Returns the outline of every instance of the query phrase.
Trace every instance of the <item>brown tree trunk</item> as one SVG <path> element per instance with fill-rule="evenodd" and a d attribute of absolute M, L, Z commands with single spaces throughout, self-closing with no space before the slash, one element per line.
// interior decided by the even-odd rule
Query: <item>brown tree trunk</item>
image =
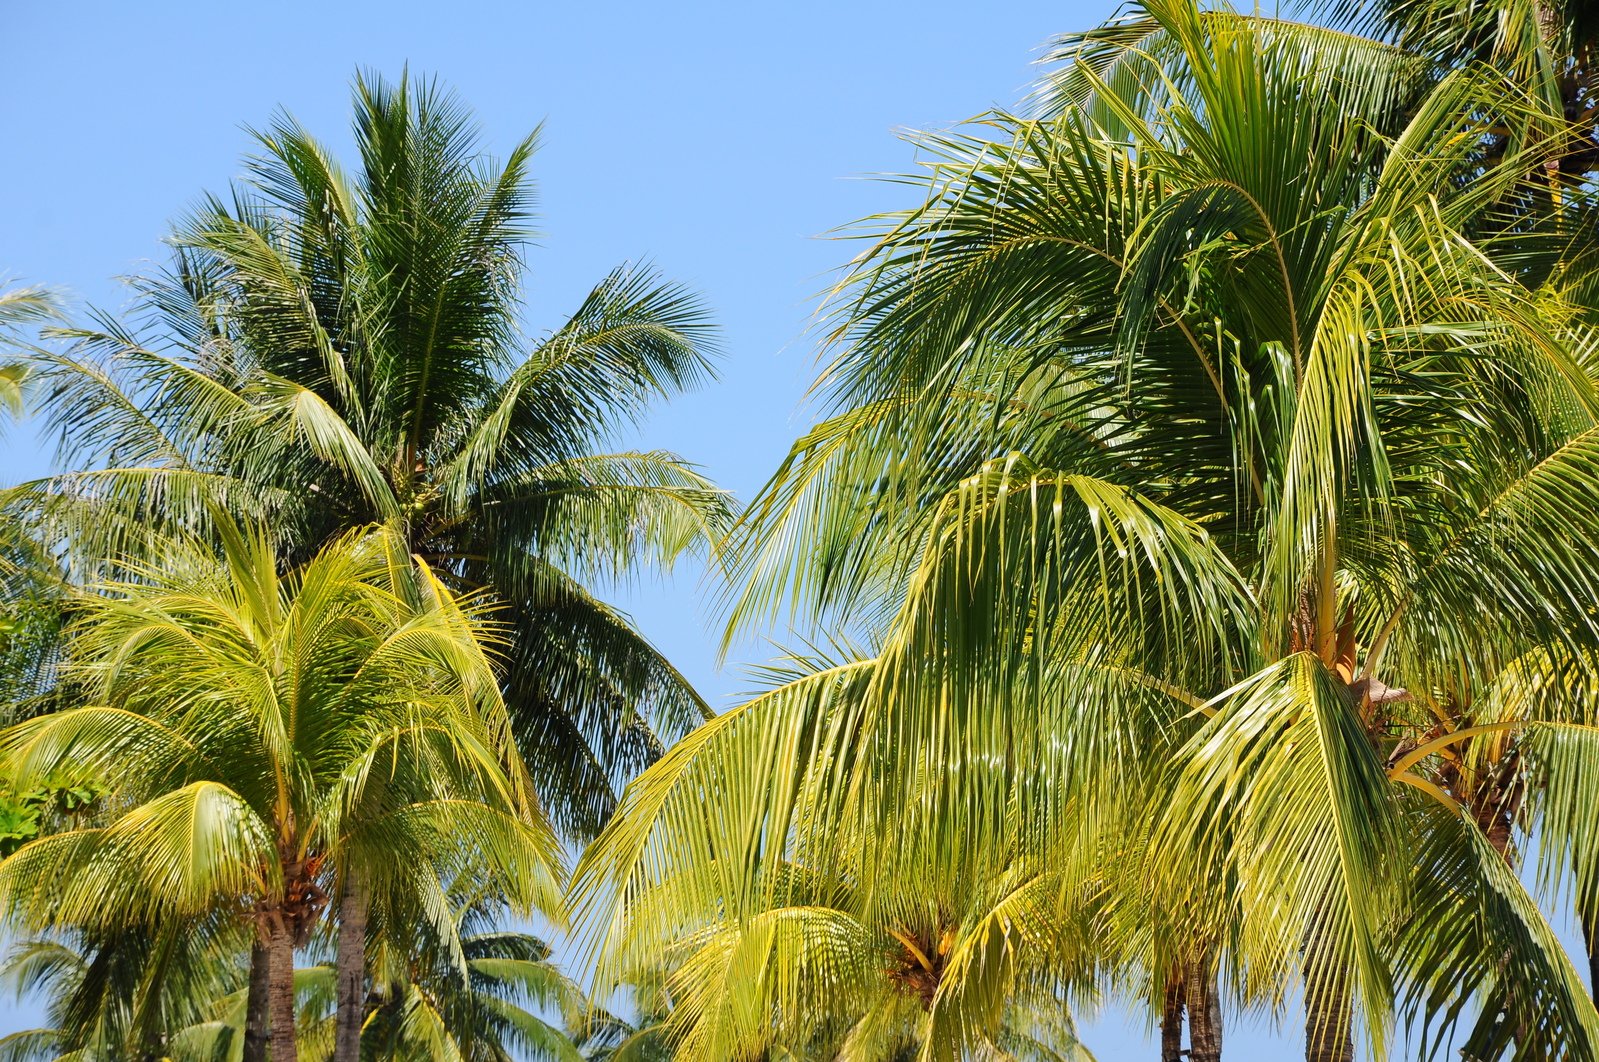
<path fill-rule="evenodd" d="M 368 899 L 365 881 L 358 873 L 351 871 L 346 874 L 344 889 L 340 899 L 336 962 L 337 1015 L 335 1033 L 334 1062 L 360 1062 L 362 1029 L 366 996 L 365 985 L 364 957 L 368 911 Z"/>
<path fill-rule="evenodd" d="M 294 932 L 284 912 L 279 909 L 268 916 L 269 983 L 268 992 L 271 1025 L 269 1035 L 271 1062 L 297 1062 L 297 1050 L 295 1020 L 294 956 Z"/>
<path fill-rule="evenodd" d="M 1182 1062 L 1182 1032 L 1185 1004 L 1185 991 L 1183 979 L 1175 977 L 1167 984 L 1161 1022 L 1161 1062 Z"/>
<path fill-rule="evenodd" d="M 1354 1062 L 1353 1025 L 1353 1005 L 1351 988 L 1346 977 L 1336 969 L 1316 969 L 1313 962 L 1307 973 L 1306 1008 L 1306 1062 Z"/>
<path fill-rule="evenodd" d="M 1202 969 L 1194 969 L 1186 979 L 1188 1012 L 1190 1033 L 1189 1062 L 1220 1062 L 1222 1053 L 1222 1018 L 1217 984 L 1214 974 Z"/>
<path fill-rule="evenodd" d="M 242 1062 L 267 1062 L 268 1056 L 269 1002 L 268 997 L 270 968 L 268 947 L 261 941 L 258 933 L 251 947 Z"/>

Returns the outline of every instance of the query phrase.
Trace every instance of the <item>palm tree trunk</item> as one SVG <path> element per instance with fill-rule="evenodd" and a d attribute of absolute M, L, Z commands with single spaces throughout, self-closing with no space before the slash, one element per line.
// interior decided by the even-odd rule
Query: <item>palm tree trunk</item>
<path fill-rule="evenodd" d="M 1186 980 L 1190 1038 L 1189 1062 L 1220 1062 L 1222 1051 L 1222 1019 L 1215 975 L 1199 967 L 1192 970 Z"/>
<path fill-rule="evenodd" d="M 267 1062 L 269 1017 L 268 997 L 270 968 L 268 947 L 261 941 L 258 933 L 251 947 L 242 1062 Z"/>
<path fill-rule="evenodd" d="M 271 1023 L 269 1037 L 271 1062 L 297 1062 L 295 1015 L 294 960 L 294 934 L 283 911 L 272 912 L 268 920 L 269 979 L 268 994 Z"/>
<path fill-rule="evenodd" d="M 1166 987 L 1161 1023 L 1161 1062 L 1182 1062 L 1182 1032 L 1185 1004 L 1184 981 L 1179 977 L 1171 980 Z"/>
<path fill-rule="evenodd" d="M 362 1029 L 366 996 L 365 985 L 364 956 L 368 911 L 368 897 L 365 881 L 355 870 L 346 872 L 346 881 L 339 905 L 339 926 L 336 960 L 337 1015 L 335 1033 L 334 1062 L 360 1062 Z"/>
<path fill-rule="evenodd" d="M 1307 973 L 1306 1012 L 1306 1062 L 1354 1062 L 1353 1025 L 1353 1001 L 1349 981 L 1336 969 L 1316 969 L 1313 962 Z"/>

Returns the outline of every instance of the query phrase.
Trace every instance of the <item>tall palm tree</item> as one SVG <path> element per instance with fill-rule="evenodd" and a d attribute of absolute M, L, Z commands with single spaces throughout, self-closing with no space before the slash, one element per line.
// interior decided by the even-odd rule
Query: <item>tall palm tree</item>
<path fill-rule="evenodd" d="M 620 612 L 593 596 L 589 583 L 627 577 L 717 539 L 729 513 L 727 498 L 673 454 L 610 448 L 659 401 L 708 378 L 713 331 L 701 303 L 649 269 L 624 265 L 602 280 L 564 324 L 538 339 L 525 335 L 519 318 L 524 246 L 531 232 L 533 133 L 497 162 L 485 156 L 469 112 L 434 83 L 360 76 L 354 90 L 356 166 L 348 171 L 294 119 L 283 115 L 255 135 L 259 148 L 229 200 L 211 198 L 176 231 L 171 271 L 136 282 L 147 326 L 136 332 L 106 317 L 58 334 L 76 341 L 66 353 L 36 357 L 42 405 L 71 472 L 12 490 L 10 504 L 36 521 L 42 541 L 67 542 L 74 564 L 85 571 L 132 552 L 151 529 L 204 527 L 214 504 L 269 525 L 296 563 L 353 527 L 387 523 L 453 587 L 492 590 L 507 604 L 512 637 L 504 686 L 517 737 L 553 819 L 578 838 L 592 833 L 614 805 L 614 788 L 708 711 L 701 698 Z"/>
<path fill-rule="evenodd" d="M 1527 91 L 1541 119 L 1529 127 L 1529 149 L 1507 153 L 1508 129 L 1486 126 L 1484 164 L 1500 167 L 1510 160 L 1541 174 L 1563 203 L 1559 213 L 1537 219 L 1538 203 L 1499 203 L 1496 227 L 1512 230 L 1519 216 L 1522 236 L 1550 227 L 1564 245 L 1558 280 L 1568 310 L 1591 326 L 1599 302 L 1590 233 L 1596 200 L 1586 183 L 1599 168 L 1599 83 L 1594 82 L 1599 27 L 1589 6 L 1552 0 L 1502 0 L 1464 4 L 1449 0 L 1385 0 L 1376 4 L 1326 5 L 1351 33 L 1215 10 L 1200 16 L 1213 21 L 1252 22 L 1260 31 L 1327 56 L 1329 61 L 1378 84 L 1387 81 L 1387 101 L 1401 120 L 1416 110 L 1424 91 L 1471 63 L 1483 64 Z M 1578 707 L 1593 703 L 1592 660 L 1544 647 L 1510 663 L 1497 678 L 1459 703 L 1460 719 L 1441 727 L 1430 750 L 1445 756 L 1444 772 L 1452 786 L 1465 790 L 1481 825 L 1507 859 L 1514 861 L 1511 827 L 1543 814 L 1543 796 L 1571 790 L 1549 774 L 1554 759 L 1581 778 L 1587 775 L 1575 757 L 1585 754 L 1578 730 L 1549 734 L 1536 720 L 1563 711 L 1550 700 Z M 1065 39 L 1051 58 L 1060 62 L 1037 96 L 1046 113 L 1081 105 L 1108 119 L 1109 114 L 1094 102 L 1100 82 L 1116 83 L 1148 103 L 1138 85 L 1188 77 L 1184 52 L 1169 36 L 1161 20 L 1134 14 L 1078 40 Z M 1599 985 L 1599 904 L 1594 887 L 1596 853 L 1568 808 L 1554 837 L 1566 840 L 1541 846 L 1541 879 L 1553 889 L 1563 874 L 1576 872 L 1579 917 L 1588 941 L 1589 985 Z M 1529 711 L 1529 697 L 1542 703 Z"/>
<path fill-rule="evenodd" d="M 244 514 L 274 529 L 286 557 L 297 564 L 350 529 L 380 521 L 457 590 L 492 589 L 509 607 L 510 641 L 503 686 L 516 737 L 554 822 L 578 838 L 593 832 L 614 805 L 614 787 L 659 753 L 661 742 L 706 715 L 705 704 L 621 613 L 594 597 L 584 583 L 626 576 L 716 538 L 729 513 L 725 497 L 670 453 L 605 450 L 657 400 L 707 376 L 710 328 L 698 301 L 645 269 L 622 267 L 603 280 L 562 327 L 533 344 L 520 333 L 517 296 L 532 193 L 527 172 L 536 137 L 519 142 L 501 165 L 484 158 L 467 112 L 434 85 L 359 78 L 355 95 L 358 171 L 346 174 L 320 143 L 286 115 L 257 136 L 262 150 L 228 204 L 212 198 L 177 233 L 172 271 L 137 285 L 154 323 L 138 336 L 108 318 L 63 334 L 77 340 L 69 353 L 36 358 L 45 410 L 75 471 L 11 491 L 12 509 L 32 521 L 35 541 L 64 542 L 79 580 L 148 550 L 148 535 L 208 526 L 214 508 Z M 363 879 L 341 876 L 338 903 L 352 954 L 362 931 Z M 342 987 L 350 1016 L 361 986 Z M 353 1051 L 354 1029 L 340 1038 Z"/>
<path fill-rule="evenodd" d="M 1115 970 L 1142 971 L 1143 998 L 1163 1010 L 1173 979 L 1214 977 L 1242 1002 L 1278 1009 L 1296 985 L 1307 997 L 1307 1057 L 1350 1058 L 1356 1009 L 1380 1055 L 1396 1000 L 1418 1029 L 1446 1033 L 1474 993 L 1489 1003 L 1467 1041 L 1485 1058 L 1512 1037 L 1521 1051 L 1593 1053 L 1599 1022 L 1554 934 L 1497 846 L 1518 815 L 1508 788 L 1457 767 L 1476 739 L 1504 729 L 1490 692 L 1513 661 L 1557 648 L 1576 661 L 1596 643 L 1590 605 L 1599 583 L 1594 351 L 1564 223 L 1584 208 L 1582 186 L 1549 184 L 1549 110 L 1520 83 L 1477 65 L 1438 72 L 1405 50 L 1161 1 L 1143 5 L 1165 51 L 1085 34 L 1056 112 L 1035 120 L 996 116 L 972 134 L 922 138 L 932 162 L 925 206 L 877 221 L 842 290 L 837 356 L 821 378 L 833 415 L 804 439 L 749 512 L 736 625 L 792 606 L 808 619 L 854 622 L 876 641 L 872 660 L 796 681 L 708 724 L 642 777 L 577 874 L 603 956 L 657 945 L 657 897 L 680 915 L 747 923 L 794 893 L 793 867 L 862 876 L 885 898 L 928 866 L 991 881 L 1018 855 L 1062 878 L 1062 921 L 1099 901 L 1105 929 L 1086 938 Z M 1029 966 L 1021 960 L 980 963 L 932 994 L 950 1013 L 923 1057 L 945 1057 L 975 1043 Z M 1568 697 L 1524 706 L 1523 732 L 1581 738 L 1593 705 Z M 1020 921 L 992 937 L 997 957 L 1034 948 Z"/>
<path fill-rule="evenodd" d="M 550 946 L 531 933 L 504 928 L 505 905 L 488 895 L 475 875 L 462 875 L 445 888 L 448 919 L 434 926 L 405 914 L 405 924 L 391 924 L 378 936 L 372 981 L 363 1004 L 360 1057 L 405 1062 L 442 1058 L 504 1062 L 517 1058 L 579 1062 L 581 1055 L 565 1029 L 580 1027 L 590 1008 L 579 987 L 549 961 Z M 327 963 L 301 970 L 301 1027 L 312 1029 L 308 1037 L 332 1045 L 336 1020 L 336 965 Z M 230 1009 L 233 1025 L 242 1024 L 242 1009 L 235 1000 Z M 552 1014 L 562 1019 L 558 1026 L 545 1019 Z"/>
<path fill-rule="evenodd" d="M 9 775 L 21 782 L 57 772 L 98 779 L 117 814 L 108 822 L 41 836 L 0 863 L 0 901 L 14 925 L 35 931 L 63 928 L 97 935 L 220 916 L 254 929 L 245 1056 L 266 1048 L 276 1062 L 295 1059 L 294 955 L 321 919 L 329 895 L 361 895 L 447 918 L 438 904 L 441 874 L 479 864 L 519 907 L 559 914 L 560 850 L 513 744 L 494 668 L 482 642 L 496 636 L 478 602 L 458 600 L 388 533 L 357 534 L 336 542 L 285 576 L 264 533 L 244 534 L 222 519 L 223 557 L 198 543 L 176 545 L 158 562 L 131 565 L 130 577 L 78 602 L 69 667 L 89 703 L 33 718 L 0 732 L 0 756 Z M 364 934 L 349 939 L 341 926 L 337 961 L 341 987 L 363 984 Z"/>

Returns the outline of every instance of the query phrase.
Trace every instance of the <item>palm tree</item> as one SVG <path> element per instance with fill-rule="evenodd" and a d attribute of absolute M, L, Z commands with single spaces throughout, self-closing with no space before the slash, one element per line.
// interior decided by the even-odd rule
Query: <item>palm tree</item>
<path fill-rule="evenodd" d="M 1563 208 L 1551 218 L 1534 202 L 1501 201 L 1493 226 L 1512 231 L 1519 215 L 1523 239 L 1542 228 L 1568 240 L 1558 279 L 1568 312 L 1591 325 L 1597 301 L 1590 218 L 1598 201 L 1581 189 L 1599 167 L 1599 127 L 1594 65 L 1599 27 L 1587 5 L 1550 0 L 1498 0 L 1485 4 L 1460 4 L 1450 0 L 1386 0 L 1377 4 L 1328 5 L 1348 32 L 1235 14 L 1223 8 L 1200 15 L 1211 22 L 1252 23 L 1260 33 L 1327 56 L 1328 61 L 1373 82 L 1401 122 L 1416 112 L 1427 90 L 1472 64 L 1487 64 L 1527 92 L 1538 120 L 1526 129 L 1527 149 L 1512 151 L 1507 128 L 1487 126 L 1483 163 L 1488 166 L 1519 165 L 1539 174 Z M 1474 691 L 1450 690 L 1452 718 L 1439 723 L 1421 742 L 1403 738 L 1390 762 L 1425 763 L 1430 758 L 1413 750 L 1418 743 L 1444 759 L 1435 767 L 1507 862 L 1517 862 L 1511 831 L 1543 815 L 1546 794 L 1572 792 L 1550 772 L 1555 761 L 1579 779 L 1587 776 L 1579 756 L 1599 754 L 1581 742 L 1584 732 L 1568 725 L 1586 717 L 1593 700 L 1592 659 L 1565 649 L 1541 647 L 1510 664 Z M 1187 57 L 1160 19 L 1133 15 L 1079 39 L 1064 38 L 1050 59 L 1059 63 L 1037 96 L 1046 114 L 1084 105 L 1101 120 L 1115 120 L 1097 99 L 1099 85 L 1114 82 L 1145 104 L 1150 100 L 1138 87 L 1166 77 L 1187 80 Z M 1577 875 L 1579 915 L 1588 941 L 1589 984 L 1599 986 L 1599 892 L 1593 890 L 1598 854 L 1583 836 L 1589 827 L 1556 807 L 1560 826 L 1540 849 L 1540 879 L 1554 893 L 1569 872 Z M 1529 255 L 1515 265 L 1530 282 L 1546 268 Z M 1564 724 L 1556 731 L 1543 724 L 1557 720 Z"/>
<path fill-rule="evenodd" d="M 240 961 L 239 926 L 226 918 L 201 925 L 168 925 L 159 939 L 136 929 L 97 940 L 77 935 L 16 943 L 0 974 L 20 992 L 44 993 L 52 1026 L 18 1032 L 0 1040 L 0 1057 L 12 1062 L 52 1062 L 59 1059 L 239 1060 L 247 1025 L 248 969 Z M 408 1062 L 439 1058 L 507 1060 L 520 1057 L 577 1061 L 580 1057 L 571 1037 L 539 1016 L 538 1009 L 555 1008 L 570 1028 L 587 1028 L 591 1008 L 578 987 L 549 961 L 550 946 L 528 933 L 499 928 L 505 907 L 466 887 L 465 876 L 445 890 L 451 909 L 443 940 L 425 918 L 392 927 L 405 943 L 396 947 L 383 933 L 378 936 L 373 984 L 363 1005 L 362 1057 Z M 302 1057 L 329 1058 L 337 1035 L 337 962 L 325 962 L 295 970 L 296 1026 Z M 312 951 L 325 949 L 335 934 L 323 931 L 312 940 Z"/>
<path fill-rule="evenodd" d="M 484 156 L 469 113 L 435 84 L 361 76 L 354 88 L 356 168 L 348 172 L 297 121 L 282 115 L 255 136 L 259 147 L 229 201 L 212 198 L 178 229 L 171 271 L 136 283 L 151 326 L 137 334 L 106 317 L 57 334 L 76 341 L 68 353 L 36 357 L 42 406 L 73 471 L 13 490 L 10 503 L 37 522 L 41 541 L 65 542 L 82 572 L 141 550 L 148 529 L 205 527 L 213 504 L 271 526 L 294 563 L 353 528 L 385 522 L 452 587 L 495 590 L 512 631 L 504 687 L 517 738 L 553 820 L 576 837 L 591 835 L 613 807 L 615 788 L 708 711 L 702 700 L 620 612 L 593 596 L 586 584 L 627 577 L 717 539 L 730 511 L 725 496 L 671 453 L 609 449 L 652 405 L 709 376 L 712 329 L 698 300 L 648 269 L 623 265 L 600 282 L 564 324 L 535 342 L 521 332 L 518 296 L 533 193 L 529 173 L 536 132 L 497 163 Z"/>
<path fill-rule="evenodd" d="M 717 536 L 729 512 L 724 496 L 671 454 L 604 449 L 651 404 L 707 376 L 710 327 L 697 301 L 647 270 L 623 266 L 599 283 L 566 324 L 536 344 L 525 343 L 517 319 L 522 244 L 529 230 L 531 135 L 498 166 L 483 159 L 468 114 L 436 85 L 363 78 L 356 83 L 357 174 L 347 175 L 316 140 L 286 115 L 257 136 L 262 150 L 229 204 L 213 198 L 177 233 L 173 270 L 138 285 L 156 324 L 142 337 L 107 319 L 62 334 L 77 340 L 69 354 L 37 357 L 45 408 L 76 471 L 12 491 L 13 509 L 32 520 L 35 541 L 65 542 L 80 579 L 147 550 L 150 533 L 207 526 L 214 507 L 244 514 L 273 529 L 294 564 L 351 529 L 380 521 L 457 590 L 491 588 L 508 605 L 509 649 L 503 685 L 515 735 L 555 823 L 578 838 L 592 833 L 614 805 L 614 787 L 659 753 L 661 742 L 708 714 L 704 702 L 623 616 L 586 590 L 586 581 L 629 576 L 644 564 L 664 564 Z M 341 876 L 338 902 L 353 954 L 362 928 L 362 878 Z M 347 1016 L 362 992 L 344 985 Z M 353 1051 L 353 1028 L 340 1038 Z"/>
<path fill-rule="evenodd" d="M 503 1062 L 519 1057 L 579 1062 L 581 1056 L 567 1032 L 539 1015 L 554 1010 L 568 1029 L 580 1026 L 590 1008 L 579 987 L 549 961 L 550 946 L 530 933 L 504 928 L 505 904 L 491 898 L 476 875 L 463 875 L 444 888 L 449 916 L 432 924 L 410 916 L 390 918 L 378 938 L 371 985 L 364 1000 L 361 1042 L 362 1057 L 400 1062 L 441 1058 Z M 299 971 L 302 994 L 300 1023 L 311 1039 L 334 1043 L 337 964 L 322 964 Z M 236 999 L 229 1008 L 231 1023 L 242 1025 L 242 1008 Z"/>
<path fill-rule="evenodd" d="M 1483 63 L 1523 87 L 1542 112 L 1529 150 L 1508 157 L 1541 174 L 1563 203 L 1559 214 L 1543 220 L 1569 240 L 1559 279 L 1568 310 L 1590 325 L 1599 302 L 1590 233 L 1596 198 L 1580 190 L 1599 167 L 1599 97 L 1593 74 L 1599 28 L 1588 5 L 1548 0 L 1497 0 L 1484 4 L 1460 4 L 1450 0 L 1404 0 L 1360 5 L 1330 5 L 1349 29 L 1373 36 L 1359 37 L 1319 27 L 1240 16 L 1221 9 L 1200 16 L 1213 21 L 1250 21 L 1264 33 L 1292 40 L 1296 47 L 1323 52 L 1337 65 L 1389 83 L 1386 95 L 1398 116 L 1412 114 L 1423 90 L 1468 64 Z M 1448 760 L 1441 768 L 1507 861 L 1516 857 L 1510 838 L 1513 825 L 1544 813 L 1540 798 L 1558 783 L 1548 774 L 1551 755 L 1582 776 L 1573 746 L 1581 732 L 1551 733 L 1537 721 L 1552 714 L 1572 723 L 1592 701 L 1592 661 L 1544 647 L 1510 664 L 1498 677 L 1457 706 L 1461 718 L 1439 727 L 1432 748 Z M 1134 16 L 1090 34 L 1086 43 L 1065 39 L 1053 59 L 1064 60 L 1038 95 L 1046 111 L 1093 103 L 1098 82 L 1149 82 L 1160 77 L 1186 78 L 1185 57 L 1158 19 Z M 1597 853 L 1581 839 L 1582 824 L 1565 815 L 1556 842 L 1540 847 L 1542 881 L 1551 887 L 1568 871 L 1578 874 L 1578 908 L 1588 945 L 1591 986 L 1599 981 L 1599 895 L 1592 889 Z M 1502 166 L 1507 158 L 1507 129 L 1489 127 L 1484 162 Z M 1528 217 L 1527 204 L 1499 203 L 1499 228 L 1517 214 Z M 1526 702 L 1533 688 L 1543 703 L 1529 711 Z M 1578 707 L 1574 717 L 1565 717 L 1560 705 Z M 1569 179 L 1578 179 L 1576 194 L 1565 186 Z"/>
<path fill-rule="evenodd" d="M 746 1059 L 782 1058 L 896 1060 L 942 1056 L 940 1045 L 952 1037 L 946 1024 L 987 1008 L 996 1012 L 966 1034 L 968 1057 L 987 1060 L 1093 1062 L 1093 1056 L 1079 1040 L 1064 984 L 1038 959 L 1045 952 L 1070 969 L 1075 963 L 1054 948 L 1067 935 L 1054 920 L 1056 880 L 1046 874 L 1014 872 L 997 876 L 986 889 L 968 895 L 964 909 L 952 910 L 926 902 L 929 883 L 914 897 L 909 889 L 874 903 L 845 884 L 821 896 L 792 895 L 790 903 L 738 921 L 705 927 L 679 944 L 681 963 L 671 979 L 676 1007 L 659 1024 L 659 1041 L 675 1046 L 679 1057 Z M 959 993 L 982 982 L 982 967 L 993 962 L 1031 967 L 1012 981 L 1003 999 L 974 1000 Z M 994 950 L 1000 936 L 1014 937 Z"/>
<path fill-rule="evenodd" d="M 529 934 L 493 928 L 461 933 L 461 945 L 466 964 L 465 979 L 456 971 L 378 979 L 372 990 L 373 1009 L 364 1038 L 363 1052 L 378 1058 L 401 1060 L 449 1057 L 497 1062 L 523 1057 L 577 1062 L 582 1057 L 565 1031 L 540 1017 L 537 1009 L 556 1005 L 576 1025 L 587 1004 L 578 987 L 549 963 L 550 946 Z"/>
<path fill-rule="evenodd" d="M 242 928 L 230 919 L 214 919 L 180 926 L 171 922 L 154 934 L 140 927 L 30 939 L 13 944 L 0 973 L 20 994 L 43 994 L 49 1026 L 18 1031 L 0 1039 L 0 1057 L 9 1062 L 54 1062 L 58 1060 L 155 1062 L 160 1059 L 217 1058 L 212 1049 L 229 1033 L 211 1014 L 213 1001 L 222 993 L 241 991 L 249 973 L 237 959 Z"/>
<path fill-rule="evenodd" d="M 984 850 L 953 859 L 894 858 L 863 824 L 828 824 L 851 837 L 809 838 L 810 822 L 801 820 L 792 858 L 775 863 L 708 915 L 692 878 L 662 882 L 627 911 L 635 927 L 606 965 L 630 985 L 649 972 L 647 999 L 670 1001 L 653 1007 L 656 1039 L 687 1059 L 838 1058 L 892 1062 L 950 1042 L 952 1023 L 969 1023 L 979 1011 L 993 1022 L 960 1031 L 976 1058 L 1045 1057 L 1092 1060 L 1078 1041 L 1066 999 L 1071 992 L 1091 989 L 1096 957 L 1081 946 L 1101 905 L 1062 902 L 1081 885 L 1031 859 L 1022 836 L 1003 830 L 975 840 Z M 815 695 L 850 698 L 873 679 L 874 660 L 808 654 L 761 670 L 771 689 L 751 704 Z M 703 785 L 712 807 L 738 813 L 741 796 L 702 757 L 697 733 L 667 755 L 692 757 L 670 779 L 671 787 Z M 628 837 L 621 822 L 583 860 L 601 873 L 622 851 L 604 848 Z M 914 802 L 895 810 L 896 828 L 914 837 L 926 808 Z M 780 751 L 795 737 L 764 729 L 756 746 Z M 999 966 L 1012 992 L 985 997 Z M 819 849 L 851 852 L 848 862 L 809 859 Z"/>
<path fill-rule="evenodd" d="M 493 665 L 482 643 L 497 636 L 478 602 L 458 600 L 389 533 L 347 536 L 285 576 L 264 533 L 240 533 L 222 518 L 223 557 L 201 543 L 177 544 L 159 562 L 132 566 L 130 577 L 78 602 L 69 667 L 90 703 L 33 718 L 0 733 L 5 770 L 21 783 L 55 772 L 99 780 L 117 814 L 109 822 L 42 836 L 0 863 L 0 899 L 14 924 L 33 931 L 64 929 L 101 935 L 221 916 L 254 930 L 245 1056 L 267 1048 L 276 1062 L 294 1060 L 294 954 L 318 924 L 331 892 L 415 908 L 438 896 L 441 873 L 481 864 L 518 907 L 559 914 L 560 851 L 514 748 Z M 341 985 L 363 983 L 364 933 L 350 940 L 341 927 L 337 961 Z"/>
<path fill-rule="evenodd" d="M 709 723 L 642 776 L 576 876 L 602 957 L 646 950 L 692 918 L 746 925 L 796 893 L 793 872 L 858 875 L 886 898 L 930 867 L 991 882 L 1016 862 L 1057 875 L 1062 922 L 1104 904 L 1098 932 L 1049 942 L 1043 965 L 1074 938 L 1118 971 L 1142 970 L 1142 996 L 1167 1014 L 1170 985 L 1217 975 L 1241 1002 L 1279 1008 L 1293 985 L 1306 993 L 1308 1058 L 1350 1058 L 1356 1009 L 1381 1056 L 1396 996 L 1415 1028 L 1447 1033 L 1474 992 L 1490 1002 L 1467 1041 L 1485 1057 L 1510 1037 L 1521 1051 L 1593 1053 L 1599 1019 L 1543 917 L 1495 843 L 1519 820 L 1512 787 L 1457 768 L 1479 739 L 1504 730 L 1490 693 L 1512 662 L 1562 646 L 1577 661 L 1596 640 L 1589 603 L 1599 588 L 1596 400 L 1579 246 L 1546 238 L 1584 208 L 1582 186 L 1549 185 L 1548 110 L 1494 70 L 1464 65 L 1441 74 L 1405 50 L 1161 1 L 1142 10 L 1164 43 L 1136 49 L 1112 29 L 1083 36 L 1054 114 L 1035 120 L 998 115 L 971 134 L 922 137 L 932 161 L 927 204 L 869 225 L 872 242 L 841 288 L 838 353 L 821 380 L 833 414 L 802 441 L 745 518 L 735 627 L 792 606 L 807 620 L 854 622 L 873 642 L 872 658 L 795 681 Z M 951 1008 L 925 1058 L 971 1048 L 1030 969 L 1021 957 L 942 975 L 930 1006 Z M 1522 732 L 1581 738 L 1592 704 L 1568 697 L 1523 705 Z M 997 956 L 1039 952 L 1019 920 L 991 937 Z M 1195 1051 L 1220 1053 L 1209 1030 L 1195 1029 Z"/>

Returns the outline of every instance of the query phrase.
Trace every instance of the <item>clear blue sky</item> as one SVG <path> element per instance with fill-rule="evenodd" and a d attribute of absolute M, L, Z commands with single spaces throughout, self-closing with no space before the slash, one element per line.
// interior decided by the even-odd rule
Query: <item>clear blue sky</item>
<path fill-rule="evenodd" d="M 851 251 L 823 234 L 869 212 L 910 204 L 915 191 L 858 178 L 911 168 L 915 156 L 895 130 L 946 126 L 997 104 L 1014 106 L 1030 83 L 1038 47 L 1054 34 L 1092 26 L 1112 13 L 1112 0 L 1002 3 L 823 1 L 799 4 L 291 2 L 14 3 L 0 5 L 0 281 L 44 282 L 113 310 L 126 300 L 115 279 L 162 259 L 165 226 L 203 191 L 225 189 L 249 143 L 242 124 L 261 125 L 281 105 L 339 148 L 347 142 L 348 84 L 356 67 L 438 74 L 477 109 L 490 147 L 501 151 L 542 120 L 546 138 L 537 160 L 544 237 L 530 255 L 528 327 L 551 328 L 607 270 L 623 260 L 647 258 L 702 293 L 725 326 L 722 381 L 660 413 L 643 431 L 646 444 L 678 450 L 746 500 L 808 421 L 800 399 L 814 367 L 815 347 L 806 329 L 830 274 Z M 644 630 L 719 704 L 742 685 L 736 664 L 720 673 L 695 577 L 690 573 L 625 595 Z M 1101 1062 L 1156 1056 L 1139 1018 L 1113 1009 L 1084 1029 Z M 45 471 L 49 457 L 26 429 L 12 431 L 0 447 L 0 481 L 8 483 Z M 1230 1030 L 1227 1057 L 1240 1062 L 1298 1054 L 1297 1039 L 1256 1030 Z M 36 1022 L 36 1008 L 0 997 L 0 1035 Z"/>

